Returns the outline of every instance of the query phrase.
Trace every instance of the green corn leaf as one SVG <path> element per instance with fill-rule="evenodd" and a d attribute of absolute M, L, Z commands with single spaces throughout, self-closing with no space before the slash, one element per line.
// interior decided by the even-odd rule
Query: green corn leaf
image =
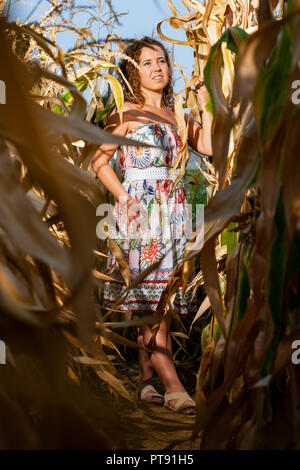
<path fill-rule="evenodd" d="M 276 212 L 274 219 L 277 230 L 276 237 L 271 247 L 270 251 L 269 268 L 267 288 L 268 292 L 268 303 L 273 321 L 279 328 L 282 323 L 282 307 L 283 299 L 284 281 L 286 261 L 285 244 L 285 220 L 282 193 L 281 191 L 278 201 Z"/>
<path fill-rule="evenodd" d="M 292 33 L 290 23 L 282 28 L 279 42 L 275 47 L 270 57 L 268 64 L 260 73 L 256 87 L 255 100 L 255 113 L 262 140 L 268 145 L 271 141 L 280 123 L 283 116 L 283 111 L 286 104 L 289 92 L 289 78 L 291 70 L 293 58 Z"/>
<path fill-rule="evenodd" d="M 98 112 L 96 116 L 95 121 L 100 123 L 100 122 L 104 121 L 108 114 L 114 109 L 116 105 L 114 101 L 113 103 L 112 103 L 104 109 L 102 109 Z M 105 127 L 105 122 L 103 122 L 103 127 Z"/>
<path fill-rule="evenodd" d="M 249 247 L 243 245 L 241 260 L 239 276 L 238 297 L 238 320 L 240 321 L 245 314 L 247 309 L 247 303 L 250 293 L 250 284 L 248 271 L 249 253 Z"/>
<path fill-rule="evenodd" d="M 220 328 L 219 324 L 215 318 L 214 325 L 213 335 L 214 343 L 216 343 L 217 342 L 220 336 L 221 331 Z"/>
<path fill-rule="evenodd" d="M 219 51 L 222 42 L 226 42 L 228 49 L 237 54 L 239 49 L 239 45 L 247 38 L 248 34 L 243 30 L 237 27 L 235 27 L 226 30 L 221 37 L 211 49 L 208 60 L 206 66 L 204 70 L 204 78 L 205 84 L 210 94 L 210 100 L 207 104 L 207 108 L 216 118 L 216 105 L 215 100 L 212 89 L 212 85 L 213 76 L 212 78 L 213 63 L 217 58 Z M 219 69 L 220 69 L 222 61 L 220 59 Z"/>
<path fill-rule="evenodd" d="M 237 233 L 233 230 L 236 226 L 236 224 L 234 223 L 230 223 L 222 233 L 221 236 L 221 244 L 227 246 L 227 254 L 229 254 L 235 247 L 237 243 Z"/>
<path fill-rule="evenodd" d="M 87 87 L 88 85 L 88 80 L 84 77 L 80 77 L 79 79 L 74 81 L 74 83 L 81 93 L 83 93 Z M 67 90 L 62 94 L 61 99 L 63 101 L 64 105 L 68 105 L 70 104 L 73 97 L 72 93 L 68 90 Z M 58 114 L 64 114 L 64 110 L 58 105 L 53 106 L 53 112 L 57 113 Z"/>
<path fill-rule="evenodd" d="M 289 258 L 288 280 L 288 307 L 290 312 L 300 307 L 300 300 L 298 295 L 293 292 L 291 284 L 293 279 L 300 269 L 300 233 L 297 229 L 296 231 L 291 245 Z"/>
<path fill-rule="evenodd" d="M 103 73 L 101 75 L 108 81 L 111 87 L 114 97 L 121 121 L 122 121 L 123 107 L 124 98 L 123 95 L 123 90 L 120 84 L 116 78 L 111 75 Z"/>
<path fill-rule="evenodd" d="M 209 322 L 209 324 L 205 326 L 202 330 L 201 337 L 201 347 L 204 352 L 205 350 L 208 345 L 210 341 L 210 335 L 211 325 Z"/>

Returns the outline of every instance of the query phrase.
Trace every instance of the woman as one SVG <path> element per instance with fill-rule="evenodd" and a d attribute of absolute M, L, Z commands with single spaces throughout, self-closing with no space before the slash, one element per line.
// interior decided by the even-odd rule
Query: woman
<path fill-rule="evenodd" d="M 121 308 L 146 312 L 154 312 L 174 266 L 182 256 L 187 241 L 184 232 L 187 220 L 185 191 L 182 181 L 177 185 L 171 195 L 170 190 L 176 175 L 170 180 L 166 179 L 182 145 L 179 137 L 173 107 L 172 73 L 169 55 L 162 43 L 147 37 L 135 41 L 123 52 L 139 64 L 139 70 L 128 60 L 122 60 L 121 69 L 135 92 L 134 98 L 125 88 L 125 99 L 122 123 L 119 115 L 116 111 L 109 117 L 106 129 L 114 134 L 147 143 L 153 147 L 121 146 L 120 162 L 124 178 L 122 185 L 109 162 L 118 147 L 114 145 L 101 145 L 93 158 L 92 166 L 97 176 L 117 200 L 114 213 L 121 230 L 126 226 L 129 230 L 119 244 L 128 263 L 132 279 L 158 259 L 162 260 L 160 266 L 149 274 L 137 288 L 132 289 Z M 140 375 L 138 393 L 141 400 L 157 404 L 164 404 L 174 411 L 189 414 L 195 414 L 195 403 L 187 393 L 177 374 L 172 358 L 171 340 L 165 319 L 163 320 L 156 335 L 154 348 L 151 356 L 143 349 L 139 349 Z M 194 119 L 188 119 L 188 138 L 190 146 L 199 152 L 208 155 L 212 155 L 211 134 L 212 117 L 205 107 L 210 95 L 202 83 L 196 89 L 199 103 L 202 109 L 202 126 Z M 114 285 L 108 283 L 105 287 L 104 296 L 104 305 L 111 307 L 121 294 Z M 188 302 L 188 295 L 182 296 L 180 289 L 173 304 L 174 311 L 187 314 Z M 142 327 L 137 343 L 148 346 L 152 337 L 151 328 L 147 325 Z M 150 383 L 156 371 L 165 388 L 165 396 L 160 395 Z M 130 237 L 130 229 L 136 234 Z M 159 208 L 158 212 L 154 210 L 154 206 Z"/>

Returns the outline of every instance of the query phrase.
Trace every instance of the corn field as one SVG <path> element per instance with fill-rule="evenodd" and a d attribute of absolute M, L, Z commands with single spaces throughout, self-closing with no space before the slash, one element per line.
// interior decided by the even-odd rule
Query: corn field
<path fill-rule="evenodd" d="M 300 449 L 300 351 L 300 294 L 300 160 L 298 155 L 300 115 L 300 0 L 198 0 L 164 1 L 171 14 L 156 25 L 156 36 L 168 46 L 180 44 L 193 51 L 194 67 L 191 80 L 177 64 L 186 86 L 175 96 L 175 112 L 183 147 L 173 168 L 180 170 L 177 180 L 184 179 L 190 204 L 205 203 L 204 227 L 196 226 L 191 245 L 204 229 L 204 243 L 198 250 L 186 248 L 183 261 L 176 266 L 159 303 L 156 319 L 171 318 L 175 365 L 196 400 L 197 416 L 192 420 L 181 415 L 170 416 L 166 410 L 155 410 L 156 421 L 147 409 L 139 408 L 133 393 L 137 382 L 137 327 L 152 323 L 154 336 L 160 323 L 119 308 L 130 289 L 142 281 L 149 270 L 133 280 L 121 252 L 112 240 L 100 240 L 96 235 L 98 205 L 113 201 L 91 168 L 91 160 L 98 146 L 104 143 L 127 144 L 127 140 L 103 131 L 108 115 L 116 106 L 121 115 L 124 101 L 121 80 L 130 88 L 117 65 L 129 40 L 115 35 L 114 26 L 121 18 L 112 1 L 87 1 L 87 6 L 78 7 L 68 0 L 50 2 L 40 21 L 34 9 L 23 23 L 14 19 L 13 4 L 0 0 L 0 102 L 0 191 L 2 201 L 0 207 L 0 339 L 5 348 L 5 363 L 0 364 L 0 449 L 172 449 L 225 450 Z M 209 109 L 213 115 L 213 161 L 198 153 L 195 170 L 185 169 L 192 151 L 188 147 L 184 110 L 187 106 L 195 118 L 201 122 L 201 112 L 193 88 L 201 74 L 210 93 Z M 108 247 L 118 260 L 127 293 L 109 310 L 102 306 L 104 281 L 116 282 L 106 270 Z M 171 308 L 172 300 L 180 285 L 191 291 L 199 306 L 196 317 L 180 319 Z M 59 34 L 68 32 L 75 39 L 67 52 L 59 46 Z M 76 15 L 84 11 L 90 16 L 85 28 L 76 25 Z M 187 281 L 195 266 L 197 273 L 190 285 Z M 172 38 L 165 33 L 165 23 L 172 27 Z M 178 39 L 178 29 L 185 33 L 186 40 Z M 94 37 L 92 25 L 97 25 L 99 37 Z"/>

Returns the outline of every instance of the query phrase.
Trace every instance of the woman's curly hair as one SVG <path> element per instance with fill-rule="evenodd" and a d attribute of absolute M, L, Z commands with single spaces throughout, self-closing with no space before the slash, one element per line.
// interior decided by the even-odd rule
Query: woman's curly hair
<path fill-rule="evenodd" d="M 171 64 L 168 52 L 163 44 L 156 40 L 146 36 L 139 40 L 136 40 L 129 45 L 123 52 L 137 63 L 139 63 L 142 48 L 145 47 L 154 48 L 154 46 L 158 46 L 163 50 L 170 74 L 170 79 L 163 91 L 162 102 L 163 106 L 170 110 L 174 110 L 174 98 L 172 72 Z M 130 61 L 126 59 L 122 59 L 120 63 L 120 69 L 131 86 L 135 94 L 135 98 L 131 93 L 121 76 L 120 75 L 120 80 L 122 83 L 124 91 L 124 100 L 143 106 L 145 101 L 140 89 L 140 81 L 137 67 Z"/>

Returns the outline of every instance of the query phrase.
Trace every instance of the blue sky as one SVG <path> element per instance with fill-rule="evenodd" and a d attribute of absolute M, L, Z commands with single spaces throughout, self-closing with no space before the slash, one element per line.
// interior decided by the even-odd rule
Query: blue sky
<path fill-rule="evenodd" d="M 152 36 L 153 31 L 156 38 L 160 39 L 156 32 L 156 25 L 164 19 L 173 16 L 165 0 L 113 0 L 113 4 L 117 12 L 123 12 L 128 14 L 121 17 L 122 26 L 116 28 L 117 34 L 124 37 L 128 36 L 131 37 L 141 37 L 145 35 Z M 174 45 L 174 57 L 176 62 L 183 66 L 187 76 L 190 77 L 193 69 L 193 48 L 181 45 Z M 179 40 L 187 40 L 184 31 L 172 29 L 166 21 L 162 28 L 163 33 L 167 36 Z M 175 87 L 175 91 L 177 92 L 184 88 L 183 81 L 177 68 L 174 68 L 174 76 L 176 80 Z M 174 0 L 174 5 L 178 8 L 181 13 L 185 14 L 187 11 L 180 0 Z M 172 53 L 172 44 L 166 42 L 167 49 Z"/>
<path fill-rule="evenodd" d="M 113 0 L 113 7 L 117 13 L 123 13 L 119 20 L 121 24 L 114 27 L 114 32 L 124 38 L 130 38 L 154 35 L 155 38 L 159 39 L 156 31 L 156 27 L 158 23 L 172 14 L 165 0 Z M 176 62 L 182 66 L 187 76 L 190 77 L 193 69 L 193 48 L 186 46 L 176 45 L 166 42 L 165 45 L 171 54 L 174 46 L 174 58 Z M 22 3 L 15 11 L 11 10 L 15 20 L 15 16 L 20 17 L 21 23 L 39 2 L 30 3 L 25 1 L 25 7 Z M 180 40 L 187 40 L 184 31 L 172 29 L 166 21 L 162 29 L 164 34 L 169 37 Z M 69 49 L 74 43 L 74 38 L 67 32 L 57 36 L 58 44 L 65 50 Z M 174 66 L 174 72 L 175 84 L 174 88 L 176 93 L 184 88 L 184 83 L 177 68 Z M 86 27 L 90 15 L 85 13 L 80 13 L 75 16 L 74 20 L 77 25 L 81 27 Z M 173 0 L 174 4 L 183 15 L 188 12 L 180 0 Z M 38 14 L 42 8 L 47 12 L 49 3 L 44 0 L 42 0 L 34 14 Z M 90 5 L 95 4 L 94 0 L 75 0 L 75 5 Z M 100 33 L 100 38 L 105 38 L 107 32 L 106 28 L 102 26 Z M 95 37 L 98 38 L 98 30 L 95 22 L 92 28 Z M 104 14 L 107 14 L 106 1 L 102 0 L 102 4 L 104 7 Z M 37 15 L 35 22 L 39 19 Z"/>

